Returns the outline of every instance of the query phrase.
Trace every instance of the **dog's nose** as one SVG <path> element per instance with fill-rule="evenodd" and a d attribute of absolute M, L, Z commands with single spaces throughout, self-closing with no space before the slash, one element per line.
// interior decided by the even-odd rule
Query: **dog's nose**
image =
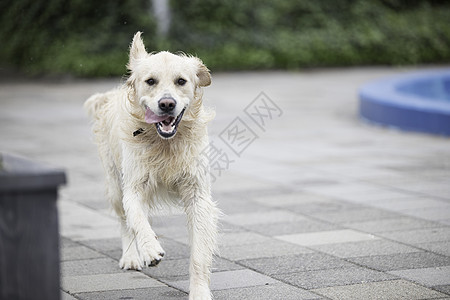
<path fill-rule="evenodd" d="M 170 98 L 164 98 L 160 100 L 159 99 L 158 105 L 161 110 L 162 111 L 167 113 L 172 111 L 175 107 L 176 106 L 176 102 L 174 99 Z"/>

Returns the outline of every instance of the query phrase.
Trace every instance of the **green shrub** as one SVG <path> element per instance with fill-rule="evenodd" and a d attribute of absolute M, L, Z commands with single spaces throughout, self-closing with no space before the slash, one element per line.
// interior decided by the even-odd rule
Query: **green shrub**
<path fill-rule="evenodd" d="M 5 66 L 16 67 L 30 74 L 49 73 L 69 73 L 79 76 L 112 76 L 126 73 L 127 49 L 134 32 L 141 30 L 149 50 L 159 50 L 182 51 L 199 55 L 212 70 L 273 69 L 297 69 L 305 67 L 368 65 L 397 65 L 427 63 L 450 63 L 450 2 L 441 0 L 428 1 L 424 0 L 334 0 L 297 1 L 287 0 L 229 0 L 225 1 L 211 0 L 171 1 L 172 25 L 168 36 L 164 38 L 156 36 L 156 24 L 151 15 L 150 0 L 123 1 L 119 0 L 97 2 L 78 0 L 5 0 L 0 3 L 0 38 L 3 42 L 0 48 L 0 63 Z"/>
<path fill-rule="evenodd" d="M 134 32 L 138 30 L 145 30 L 147 35 L 151 36 L 155 34 L 153 19 L 149 18 L 150 12 L 149 1 L 143 0 L 134 0 L 124 1 L 120 0 L 98 1 L 70 0 L 7 0 L 0 2 L 0 16 L 1 20 L 0 38 L 3 42 L 0 48 L 0 60 L 3 65 L 16 66 L 30 74 L 49 73 L 71 73 L 78 76 L 102 76 L 122 74 L 126 72 L 127 49 Z"/>
<path fill-rule="evenodd" d="M 185 49 L 196 52 L 203 57 L 207 64 L 221 69 L 276 68 L 294 69 L 303 67 L 326 66 L 341 66 L 365 64 L 408 64 L 450 61 L 450 22 L 450 6 L 443 1 L 362 1 L 339 0 L 331 2 L 326 0 L 306 1 L 291 1 L 287 0 L 273 1 L 266 0 L 256 1 L 245 1 L 233 0 L 219 3 L 215 1 L 196 0 L 173 8 L 177 21 L 173 24 L 171 35 L 172 47 Z"/>

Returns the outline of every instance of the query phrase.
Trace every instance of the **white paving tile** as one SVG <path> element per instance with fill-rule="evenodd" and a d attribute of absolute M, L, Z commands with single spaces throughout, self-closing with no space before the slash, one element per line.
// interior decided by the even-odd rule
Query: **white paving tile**
<path fill-rule="evenodd" d="M 141 273 L 132 271 L 125 273 L 92 275 L 76 276 L 62 277 L 62 288 L 63 290 L 72 294 L 87 292 L 91 292 L 111 290 L 133 289 L 140 288 L 161 287 L 165 285 Z"/>
<path fill-rule="evenodd" d="M 77 203 L 70 201 L 59 201 L 58 206 L 60 225 L 60 232 L 62 236 L 75 240 L 104 239 L 120 237 L 120 230 L 118 222 L 112 217 L 104 215 L 94 210 Z"/>
<path fill-rule="evenodd" d="M 325 231 L 318 232 L 287 235 L 277 236 L 275 238 L 285 241 L 303 246 L 309 246 L 331 244 L 362 241 L 373 240 L 379 239 L 373 235 L 359 232 L 354 230 L 348 229 L 343 230 Z"/>

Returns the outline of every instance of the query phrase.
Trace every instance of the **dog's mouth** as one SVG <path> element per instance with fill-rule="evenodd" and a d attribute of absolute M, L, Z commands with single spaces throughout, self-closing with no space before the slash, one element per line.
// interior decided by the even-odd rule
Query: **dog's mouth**
<path fill-rule="evenodd" d="M 145 121 L 148 123 L 155 123 L 156 129 L 158 133 L 162 138 L 167 139 L 172 138 L 176 134 L 178 126 L 184 114 L 185 108 L 181 111 L 179 115 L 175 117 L 168 115 L 159 116 L 155 114 L 148 108 L 146 108 Z"/>

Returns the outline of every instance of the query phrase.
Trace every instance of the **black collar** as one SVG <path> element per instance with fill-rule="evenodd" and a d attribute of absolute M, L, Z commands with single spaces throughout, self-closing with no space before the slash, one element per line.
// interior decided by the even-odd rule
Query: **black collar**
<path fill-rule="evenodd" d="M 139 129 L 133 132 L 133 137 L 135 137 L 140 134 L 144 132 L 144 129 L 140 128 Z"/>

